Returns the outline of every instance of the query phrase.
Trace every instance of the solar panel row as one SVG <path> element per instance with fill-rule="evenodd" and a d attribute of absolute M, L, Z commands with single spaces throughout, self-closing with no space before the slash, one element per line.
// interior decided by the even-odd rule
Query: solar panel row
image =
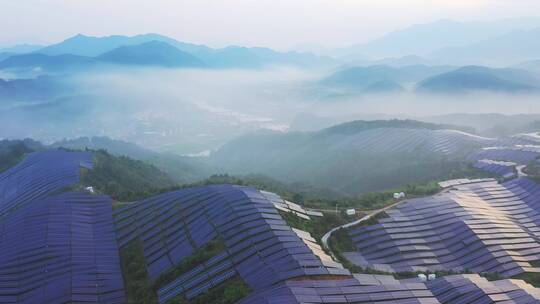
<path fill-rule="evenodd" d="M 79 174 L 81 167 L 86 168 L 92 168 L 91 153 L 85 152 L 71 152 L 54 150 L 32 153 L 27 156 L 20 164 L 0 174 L 0 217 L 3 217 L 13 210 L 27 203 L 47 196 L 67 186 L 73 185 L 79 183 Z"/>
<path fill-rule="evenodd" d="M 376 225 L 354 228 L 348 232 L 358 251 L 344 254 L 356 265 L 390 272 L 451 270 L 456 271 L 491 272 L 510 277 L 525 272 L 540 272 L 539 268 L 533 267 L 531 263 L 540 260 L 540 216 L 538 212 L 540 208 L 540 185 L 522 177 L 503 184 L 488 182 L 455 186 L 453 190 L 436 196 L 411 200 L 393 209 L 386 211 L 389 217 L 380 220 Z"/>
<path fill-rule="evenodd" d="M 284 212 L 291 213 L 301 218 L 306 220 L 310 220 L 312 216 L 322 217 L 324 215 L 320 212 L 314 211 L 304 209 L 301 205 L 297 204 L 284 200 L 280 197 L 274 193 L 269 192 L 260 190 L 260 192 L 269 200 L 271 201 L 278 210 Z"/>
<path fill-rule="evenodd" d="M 512 303 L 540 303 L 540 295 L 537 289 L 521 281 L 509 280 L 503 280 L 491 282 L 477 275 L 455 275 L 437 279 L 423 283 L 415 279 L 397 280 L 390 276 L 383 276 L 363 274 L 346 279 L 338 280 L 306 281 L 297 281 L 289 280 L 266 289 L 254 292 L 238 304 L 254 304 L 339 303 L 350 303 L 419 304 L 434 304 L 443 303 L 447 304 Z"/>
<path fill-rule="evenodd" d="M 450 156 L 461 151 L 465 148 L 479 148 L 486 145 L 491 145 L 495 140 L 493 139 L 481 137 L 458 131 L 452 130 L 439 130 L 419 129 L 397 128 L 377 128 L 359 132 L 353 135 L 345 136 L 338 134 L 332 136 L 342 138 L 333 138 L 331 149 L 352 149 L 367 153 L 390 153 L 394 152 L 405 153 L 409 153 L 417 151 L 432 152 Z"/>
<path fill-rule="evenodd" d="M 66 193 L 59 195 L 36 200 L 17 210 L 0 222 L 0 303 L 121 303 L 125 301 L 123 282 L 112 216 L 111 200 L 104 196 L 93 196 L 83 193 Z"/>
<path fill-rule="evenodd" d="M 480 149 L 472 153 L 468 158 L 473 161 L 477 161 L 482 159 L 486 159 L 508 161 L 514 162 L 518 164 L 527 164 L 532 161 L 536 159 L 536 157 L 540 155 L 540 150 L 536 149 L 530 149 L 526 147 L 520 146 L 507 146 L 503 147 L 495 147 Z"/>
<path fill-rule="evenodd" d="M 515 176 L 516 174 L 515 168 L 517 164 L 512 162 L 496 161 L 483 159 L 477 161 L 474 165 L 474 167 L 483 170 L 500 176 L 504 178 L 510 178 Z"/>
<path fill-rule="evenodd" d="M 104 196 L 94 196 L 84 193 L 67 193 L 55 195 L 66 187 L 79 183 L 80 168 L 92 169 L 92 154 L 84 152 L 46 151 L 30 154 L 18 165 L 0 174 L 0 303 L 125 303 L 124 288 L 112 215 L 111 199 Z"/>
<path fill-rule="evenodd" d="M 224 240 L 227 250 L 218 256 L 224 260 L 208 265 L 209 261 L 180 276 L 173 282 L 161 288 L 159 292 L 161 302 L 181 294 L 192 297 L 237 274 L 253 289 L 263 288 L 289 278 L 313 275 L 329 275 L 350 274 L 340 264 L 333 262 L 310 236 L 291 229 L 281 217 L 271 201 L 262 193 L 252 188 L 227 185 L 215 185 L 181 190 L 157 196 L 128 206 L 117 211 L 115 215 L 119 242 L 123 247 L 136 238 L 143 241 L 145 258 L 151 279 L 155 279 L 161 274 L 178 264 L 196 249 L 200 248 L 218 236 Z"/>

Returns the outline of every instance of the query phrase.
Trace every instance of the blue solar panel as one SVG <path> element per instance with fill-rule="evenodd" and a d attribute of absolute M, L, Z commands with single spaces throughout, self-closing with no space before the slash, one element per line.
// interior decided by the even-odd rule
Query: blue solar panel
<path fill-rule="evenodd" d="M 537 193 L 540 189 L 539 185 L 527 179 L 516 179 L 504 184 L 491 182 L 466 185 L 437 196 L 411 200 L 387 212 L 389 217 L 381 219 L 376 225 L 351 229 L 349 233 L 358 251 L 345 254 L 352 262 L 360 266 L 391 272 L 438 270 L 485 272 L 495 272 L 508 277 L 524 272 L 537 271 L 530 263 L 540 259 L 540 245 L 534 232 L 540 230 L 540 225 Z"/>
<path fill-rule="evenodd" d="M 8 295 L 13 299 L 6 302 L 15 303 L 55 303 L 78 302 L 121 303 L 125 300 L 122 276 L 112 216 L 111 200 L 104 196 L 93 196 L 82 193 L 66 193 L 59 195 L 34 201 L 18 209 L 0 222 L 0 302 L 4 302 L 3 298 Z"/>
<path fill-rule="evenodd" d="M 119 241 L 122 247 L 138 237 L 143 243 L 145 256 L 151 279 L 156 278 L 161 274 L 180 262 L 196 248 L 200 248 L 219 236 L 226 244 L 226 251 L 219 254 L 219 262 L 211 260 L 204 264 L 204 268 L 195 268 L 196 272 L 183 275 L 173 282 L 163 287 L 159 292 L 161 303 L 178 294 L 194 296 L 217 282 L 239 275 L 253 289 L 269 286 L 281 280 L 296 276 L 330 274 L 320 260 L 280 217 L 272 202 L 258 191 L 251 188 L 227 185 L 216 185 L 181 190 L 153 197 L 118 210 L 115 215 Z M 182 248 L 189 248 L 185 253 L 179 253 L 179 248 L 166 245 L 177 239 L 183 239 L 185 244 Z M 338 263 L 329 267 L 342 267 Z M 166 231 L 176 231 L 172 235 Z M 348 274 L 347 270 L 341 273 Z"/>
<path fill-rule="evenodd" d="M 90 152 L 43 151 L 29 154 L 20 164 L 0 174 L 0 217 L 4 216 L 13 210 L 27 203 L 47 196 L 67 186 L 73 185 L 79 183 L 79 175 L 81 167 L 88 168 L 92 168 L 92 157 Z"/>

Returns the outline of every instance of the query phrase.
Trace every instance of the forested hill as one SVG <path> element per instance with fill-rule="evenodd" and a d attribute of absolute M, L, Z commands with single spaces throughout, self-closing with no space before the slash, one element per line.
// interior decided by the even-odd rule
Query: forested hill
<path fill-rule="evenodd" d="M 23 140 L 0 140 L 0 172 L 4 171 L 15 165 L 23 159 L 25 155 L 31 152 L 39 150 L 45 148 L 38 142 L 29 139 Z"/>

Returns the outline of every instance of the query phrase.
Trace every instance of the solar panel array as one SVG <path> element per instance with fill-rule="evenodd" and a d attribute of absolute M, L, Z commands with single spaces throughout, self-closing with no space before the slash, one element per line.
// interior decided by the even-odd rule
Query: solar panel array
<path fill-rule="evenodd" d="M 59 151 L 48 151 L 30 154 L 22 163 L 2 174 L 1 182 L 2 196 L 0 202 L 4 217 L 0 218 L 0 303 L 125 303 L 125 297 L 117 243 L 112 214 L 112 201 L 108 197 L 72 192 L 57 194 L 64 187 L 78 182 L 80 166 L 91 168 L 91 154 Z"/>
<path fill-rule="evenodd" d="M 463 185 L 475 183 L 486 182 L 494 182 L 497 180 L 493 178 L 472 179 L 464 178 L 462 179 L 455 179 L 442 181 L 438 183 L 439 187 L 444 188 L 444 189 L 454 187 L 459 185 Z"/>
<path fill-rule="evenodd" d="M 540 186 L 534 182 L 525 178 L 520 178 L 501 184 L 494 182 L 487 182 L 457 186 L 449 192 L 430 197 L 411 200 L 387 211 L 388 217 L 381 219 L 374 225 L 354 228 L 348 231 L 358 251 L 345 254 L 350 261 L 357 265 L 390 272 L 451 270 L 460 272 L 468 270 L 477 273 L 488 272 L 497 273 L 509 277 L 525 272 L 540 272 L 538 268 L 532 266 L 532 262 L 540 260 L 540 195 Z"/>
<path fill-rule="evenodd" d="M 306 220 L 310 220 L 312 216 L 323 217 L 323 213 L 317 211 L 313 211 L 304 209 L 301 205 L 293 203 L 289 201 L 284 200 L 280 197 L 274 193 L 269 192 L 260 190 L 260 192 L 268 199 L 274 204 L 275 208 L 280 211 L 293 214 L 301 218 Z"/>
<path fill-rule="evenodd" d="M 326 256 L 318 244 L 310 236 L 289 227 L 281 217 L 271 200 L 280 199 L 260 192 L 252 188 L 227 185 L 216 185 L 181 190 L 160 195 L 128 206 L 117 211 L 115 215 L 118 239 L 121 247 L 138 238 L 143 244 L 145 258 L 150 279 L 154 279 L 179 263 L 218 236 L 225 242 L 226 250 L 210 260 L 194 268 L 160 289 L 158 293 L 161 303 L 178 295 L 193 298 L 233 276 L 239 275 L 249 287 L 255 290 L 266 287 L 289 278 L 316 275 L 329 275 L 350 274 L 342 266 Z"/>
<path fill-rule="evenodd" d="M 71 152 L 55 150 L 31 153 L 19 164 L 0 174 L 0 217 L 4 216 L 11 211 L 27 203 L 47 196 L 67 186 L 73 185 L 79 183 L 79 173 L 81 167 L 88 168 L 92 167 L 91 153 L 85 152 Z"/>
<path fill-rule="evenodd" d="M 512 162 L 499 161 L 495 161 L 486 159 L 482 159 L 477 161 L 474 165 L 474 167 L 506 178 L 510 178 L 515 176 L 516 172 L 515 168 L 517 164 Z"/>
<path fill-rule="evenodd" d="M 411 153 L 416 151 L 433 152 L 451 156 L 467 148 L 477 148 L 491 144 L 496 140 L 453 130 L 406 129 L 408 128 L 376 128 L 345 136 L 341 134 L 333 135 L 336 137 L 341 137 L 341 140 L 336 140 L 332 141 L 331 149 L 352 149 L 368 153 Z"/>
<path fill-rule="evenodd" d="M 306 304 L 315 303 L 368 303 L 401 304 L 445 304 L 514 303 L 540 303 L 540 297 L 539 290 L 522 281 L 510 280 L 489 281 L 477 275 L 453 275 L 426 282 L 420 282 L 416 279 L 396 280 L 391 276 L 357 274 L 350 278 L 340 280 L 298 281 L 289 280 L 266 289 L 255 292 L 239 302 L 239 304 L 291 304 L 302 303 Z"/>
<path fill-rule="evenodd" d="M 540 147 L 535 148 L 528 146 L 523 146 L 519 145 L 517 146 L 489 147 L 484 148 L 476 151 L 471 154 L 469 158 L 473 161 L 476 161 L 484 159 L 507 161 L 513 162 L 519 164 L 527 164 L 536 159 L 540 154 Z"/>
<path fill-rule="evenodd" d="M 474 274 L 470 275 L 458 275 L 446 276 L 426 283 L 428 287 L 440 303 L 459 304 L 500 303 L 540 303 L 540 290 L 520 280 L 507 280 L 489 281 L 479 275 Z"/>

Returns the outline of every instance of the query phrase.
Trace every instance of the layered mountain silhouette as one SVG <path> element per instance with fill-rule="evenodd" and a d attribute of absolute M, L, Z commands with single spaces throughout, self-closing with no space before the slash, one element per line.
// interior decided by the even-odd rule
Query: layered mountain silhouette
<path fill-rule="evenodd" d="M 535 75 L 522 70 L 512 69 L 493 69 L 485 67 L 475 66 L 466 66 L 453 71 L 430 77 L 418 84 L 417 90 L 422 92 L 441 93 L 460 93 L 472 91 L 489 91 L 515 93 L 526 93 L 539 91 L 540 89 L 536 84 L 540 83 Z"/>
<path fill-rule="evenodd" d="M 24 54 L 11 56 L 0 62 L 0 68 L 5 69 L 40 68 L 52 71 L 80 68 L 88 67 L 90 65 L 98 62 L 93 58 L 70 54 L 56 55 L 46 55 L 38 53 L 30 53 L 28 54 Z"/>
<path fill-rule="evenodd" d="M 158 65 L 174 67 L 179 66 L 205 66 L 220 68 L 256 68 L 268 65 L 295 65 L 302 66 L 323 65 L 333 61 L 329 58 L 316 56 L 308 53 L 287 52 L 283 53 L 267 48 L 251 48 L 236 46 L 232 46 L 220 49 L 214 49 L 206 46 L 181 42 L 168 37 L 156 34 L 147 34 L 129 37 L 123 36 L 92 37 L 83 35 L 75 36 L 56 44 L 45 47 L 33 53 L 50 56 L 71 55 L 96 58 L 103 61 L 125 64 L 142 65 Z M 124 54 L 126 58 L 121 58 Z M 188 54 L 194 58 L 189 58 Z"/>
<path fill-rule="evenodd" d="M 536 27 L 540 27 L 540 18 L 520 18 L 518 19 L 505 19 L 486 22 L 458 22 L 450 20 L 441 20 L 429 23 L 413 25 L 404 29 L 395 31 L 387 34 L 379 38 L 366 43 L 356 45 L 336 51 L 336 55 L 351 58 L 365 58 L 365 56 L 376 58 L 393 57 L 399 57 L 412 54 L 420 56 L 427 56 L 440 49 L 467 46 L 488 39 L 498 39 L 499 36 L 522 30 L 529 30 Z"/>
<path fill-rule="evenodd" d="M 347 68 L 334 73 L 321 81 L 322 85 L 346 89 L 368 93 L 379 92 L 395 92 L 404 90 L 403 85 L 417 82 L 434 75 L 449 71 L 453 68 L 449 67 L 431 67 L 423 65 L 415 65 L 398 68 L 384 65 L 374 65 L 376 66 L 358 67 Z"/>
<path fill-rule="evenodd" d="M 205 65 L 200 59 L 188 53 L 182 51 L 164 42 L 154 41 L 143 43 L 144 44 L 129 46 L 124 46 L 120 47 L 96 57 L 97 60 L 104 62 L 108 62 L 117 64 L 138 65 L 152 65 L 168 67 L 204 67 Z"/>
<path fill-rule="evenodd" d="M 511 65 L 516 64 L 521 61 L 538 59 L 540 51 L 540 27 L 530 30 L 524 30 L 514 31 L 498 36 L 490 38 L 485 38 L 479 41 L 459 47 L 445 47 L 430 54 L 430 57 L 435 59 L 439 62 L 459 64 L 461 65 L 465 64 L 502 65 Z"/>
<path fill-rule="evenodd" d="M 46 76 L 42 76 L 34 79 L 22 79 L 6 80 L 0 79 L 0 102 L 8 100 L 9 101 L 33 101 L 46 100 L 56 96 L 63 90 L 63 84 L 53 77 Z"/>

